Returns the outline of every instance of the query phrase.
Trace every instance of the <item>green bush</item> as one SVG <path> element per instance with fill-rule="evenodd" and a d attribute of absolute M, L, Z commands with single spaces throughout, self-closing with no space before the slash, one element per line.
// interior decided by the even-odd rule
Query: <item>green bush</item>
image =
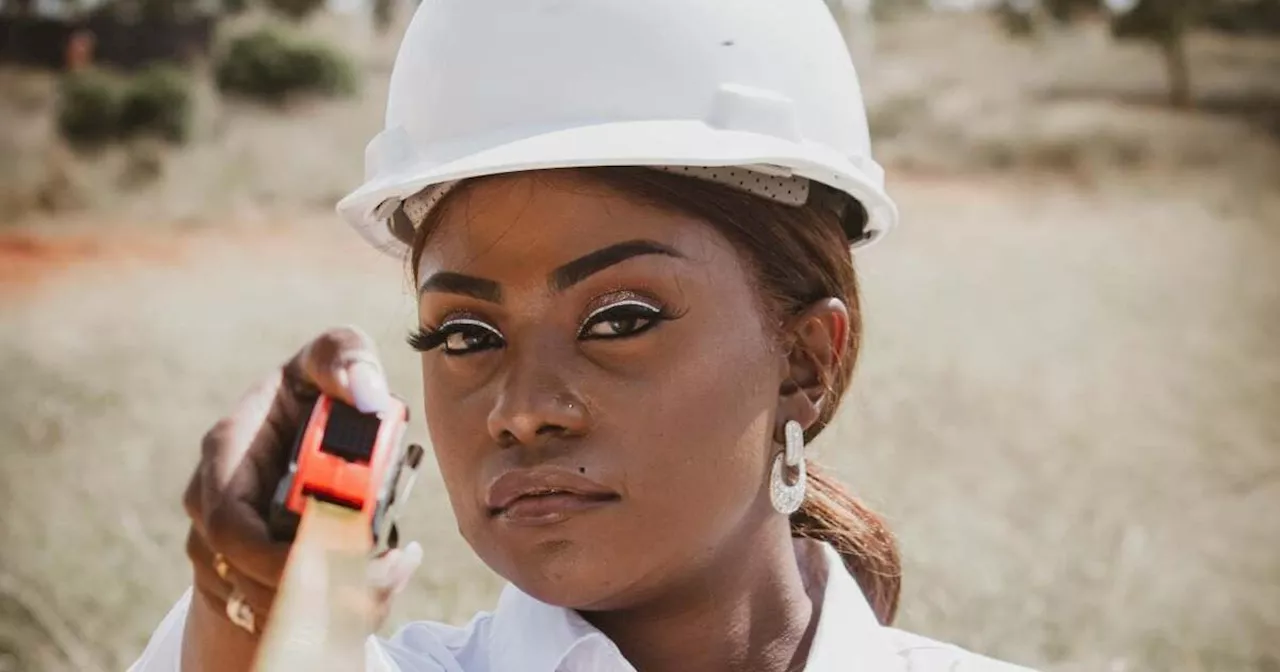
<path fill-rule="evenodd" d="M 83 70 L 66 75 L 61 84 L 58 126 L 61 134 L 74 145 L 82 147 L 98 146 L 112 140 L 126 139 L 141 135 L 153 135 L 172 142 L 184 142 L 189 136 L 192 113 L 191 83 L 185 72 L 171 65 L 156 65 L 137 75 L 128 77 L 96 69 Z"/>
<path fill-rule="evenodd" d="M 291 70 L 296 81 L 317 93 L 334 97 L 350 95 L 356 92 L 358 79 L 354 63 L 342 53 L 322 43 L 297 44 L 291 63 Z"/>
<path fill-rule="evenodd" d="M 121 137 L 130 137 L 142 134 L 154 135 L 173 142 L 185 142 L 189 136 L 192 113 L 192 101 L 190 80 L 185 72 L 171 65 L 160 65 L 151 67 L 131 80 L 121 105 L 118 130 Z"/>
<path fill-rule="evenodd" d="M 123 97 L 123 90 L 117 77 L 101 70 L 92 69 L 75 72 L 64 76 L 60 85 L 57 125 L 62 135 L 73 144 L 83 146 L 100 145 L 116 137 L 118 129 Z"/>
<path fill-rule="evenodd" d="M 243 96 L 271 103 L 279 103 L 294 95 L 306 93 L 333 96 L 351 95 L 357 88 L 357 76 L 354 64 L 347 56 L 326 44 L 306 41 L 283 34 L 277 29 L 263 28 L 232 40 L 216 65 L 215 76 L 218 87 L 224 93 Z"/>

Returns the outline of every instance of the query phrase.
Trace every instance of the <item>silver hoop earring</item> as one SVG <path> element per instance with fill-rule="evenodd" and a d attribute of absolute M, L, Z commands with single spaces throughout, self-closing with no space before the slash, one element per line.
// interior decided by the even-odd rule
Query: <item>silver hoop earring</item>
<path fill-rule="evenodd" d="M 800 509 L 805 496 L 807 479 L 804 455 L 804 440 L 803 431 L 798 421 L 790 420 L 784 425 L 785 451 L 776 456 L 773 463 L 770 481 L 770 494 L 772 505 L 778 512 L 789 516 Z M 787 483 L 786 472 L 788 468 L 798 470 L 798 475 L 794 483 Z"/>

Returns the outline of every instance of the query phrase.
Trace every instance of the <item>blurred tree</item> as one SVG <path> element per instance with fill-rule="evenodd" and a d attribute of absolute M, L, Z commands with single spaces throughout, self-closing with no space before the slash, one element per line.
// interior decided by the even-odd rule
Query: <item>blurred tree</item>
<path fill-rule="evenodd" d="M 372 5 L 374 24 L 378 32 L 385 34 L 394 22 L 394 17 L 396 6 L 395 0 L 373 0 Z"/>
<path fill-rule="evenodd" d="M 1120 13 L 1129 10 L 1136 0 L 1045 0 L 1045 9 L 1050 18 L 1056 21 L 1065 23 L 1079 18 L 1098 14 L 1101 11 L 1111 10 Z"/>
<path fill-rule="evenodd" d="M 325 5 L 326 0 L 265 0 L 266 7 L 294 21 L 301 21 Z"/>
<path fill-rule="evenodd" d="M 1006 32 L 1015 37 L 1021 38 L 1034 36 L 1037 26 L 1037 17 L 1040 9 L 1034 0 L 1004 0 L 994 7 L 995 15 Z"/>
<path fill-rule="evenodd" d="M 1085 16 L 1102 14 L 1109 18 L 1112 35 L 1118 39 L 1135 39 L 1148 41 L 1158 47 L 1167 71 L 1170 103 L 1178 107 L 1189 106 L 1192 100 L 1192 75 L 1186 54 L 1186 36 L 1193 27 L 1206 23 L 1212 15 L 1220 15 L 1223 10 L 1243 4 L 1241 0 L 1041 0 L 1037 2 L 1025 0 L 1004 0 L 996 11 L 1005 27 L 1013 34 L 1020 35 L 1034 33 L 1034 24 L 1041 11 L 1055 22 L 1066 23 Z M 1252 0 L 1266 4 L 1280 4 L 1280 0 Z"/>
<path fill-rule="evenodd" d="M 906 15 L 912 12 L 924 10 L 929 8 L 929 0 L 870 0 L 867 2 L 869 12 L 872 18 L 877 21 L 891 20 L 900 16 Z"/>
<path fill-rule="evenodd" d="M 1181 107 L 1189 106 L 1192 98 L 1191 75 L 1186 53 L 1185 36 L 1192 25 L 1203 18 L 1207 9 L 1220 0 L 1140 0 L 1129 11 L 1115 15 L 1112 20 L 1112 34 L 1119 39 L 1146 39 L 1157 45 L 1164 58 L 1170 89 L 1170 100 L 1173 105 Z"/>
<path fill-rule="evenodd" d="M 1280 0 L 1235 0 L 1231 2 L 1216 3 L 1208 12 L 1205 23 L 1213 29 L 1233 34 L 1280 35 Z"/>
<path fill-rule="evenodd" d="M 81 2 L 77 0 L 73 4 L 84 6 L 97 5 L 92 11 L 123 18 L 130 17 L 142 17 L 165 20 L 169 20 L 181 17 L 188 17 L 197 13 L 200 5 L 199 0 L 110 0 L 100 3 Z"/>

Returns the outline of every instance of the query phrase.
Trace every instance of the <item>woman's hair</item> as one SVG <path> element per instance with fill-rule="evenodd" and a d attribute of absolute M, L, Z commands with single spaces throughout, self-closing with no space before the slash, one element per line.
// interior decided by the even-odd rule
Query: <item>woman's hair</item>
<path fill-rule="evenodd" d="M 849 342 L 834 378 L 826 382 L 834 401 L 823 406 L 819 420 L 805 432 L 809 442 L 828 425 L 850 380 L 861 342 L 862 327 L 858 287 L 842 222 L 849 219 L 848 207 L 857 208 L 866 222 L 862 207 L 826 186 L 813 182 L 808 204 L 799 208 L 767 200 L 714 182 L 638 167 L 574 169 L 596 182 L 654 206 L 703 219 L 716 228 L 746 258 L 756 278 L 766 318 L 776 326 L 828 296 L 843 300 L 850 312 Z M 841 484 L 810 460 L 808 464 L 808 488 L 801 509 L 791 516 L 792 535 L 827 542 L 837 550 L 867 596 L 881 624 L 890 624 L 896 615 L 901 583 L 901 563 L 895 541 L 882 519 L 845 490 Z M 415 234 L 409 263 L 414 274 L 428 238 L 455 195 L 481 178 L 461 186 L 432 211 Z"/>

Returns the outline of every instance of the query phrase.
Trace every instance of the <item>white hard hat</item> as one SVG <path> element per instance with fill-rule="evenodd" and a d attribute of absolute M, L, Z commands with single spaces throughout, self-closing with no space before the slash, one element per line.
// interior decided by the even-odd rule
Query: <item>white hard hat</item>
<path fill-rule="evenodd" d="M 853 246 L 871 243 L 896 223 L 897 209 L 884 190 L 884 170 L 872 159 L 865 108 L 855 70 L 838 28 L 823 0 L 423 0 L 407 29 L 391 75 L 385 127 L 366 147 L 365 183 L 338 203 L 337 211 L 369 241 L 390 254 L 404 255 L 407 245 L 392 233 L 393 216 L 404 200 L 427 187 L 485 175 L 551 168 L 610 166 L 733 166 L 776 176 L 800 177 L 827 185 L 858 200 L 867 213 L 866 225 L 848 233 Z"/>

